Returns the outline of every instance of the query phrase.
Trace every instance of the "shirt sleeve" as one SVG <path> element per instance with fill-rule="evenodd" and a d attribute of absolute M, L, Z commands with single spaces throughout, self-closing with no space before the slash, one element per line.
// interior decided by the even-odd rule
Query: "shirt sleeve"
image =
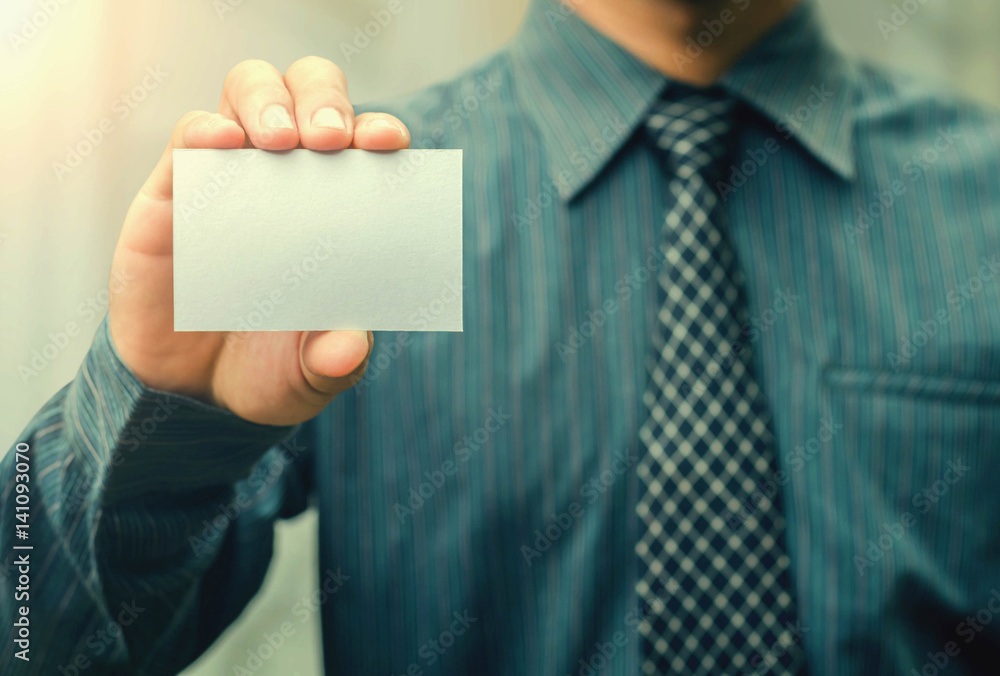
<path fill-rule="evenodd" d="M 77 376 L 39 411 L 0 463 L 0 617 L 7 635 L 0 653 L 0 674 L 174 674 L 195 659 L 232 622 L 260 586 L 272 555 L 274 520 L 299 513 L 307 506 L 312 462 L 312 427 L 262 426 L 196 400 L 146 388 L 119 358 L 104 321 Z"/>

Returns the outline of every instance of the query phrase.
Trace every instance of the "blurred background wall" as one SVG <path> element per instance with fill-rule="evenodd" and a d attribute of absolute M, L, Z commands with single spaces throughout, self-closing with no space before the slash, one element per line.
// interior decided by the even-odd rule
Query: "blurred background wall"
<path fill-rule="evenodd" d="M 411 91 L 456 74 L 507 41 L 516 30 L 529 0 L 397 0 L 403 9 L 361 52 L 346 58 L 342 48 L 389 0 L 3 0 L 0 4 L 0 448 L 8 449 L 33 413 L 74 374 L 107 307 L 107 274 L 119 227 L 132 198 L 161 153 L 174 122 L 188 109 L 215 109 L 227 70 L 245 58 L 262 58 L 283 69 L 300 56 L 319 54 L 336 62 L 346 71 L 353 102 L 361 103 Z M 919 7 L 898 30 L 888 31 L 894 0 L 817 0 L 837 41 L 851 53 L 948 83 L 966 96 L 1000 106 L 1000 4 L 993 0 L 907 0 L 906 5 Z M 315 513 L 279 527 L 278 552 L 263 591 L 237 623 L 186 673 L 192 676 L 233 674 L 235 665 L 246 666 L 248 650 L 260 646 L 262 632 L 272 631 L 288 618 L 293 604 L 316 588 Z M 318 613 L 253 674 L 260 676 L 310 676 L 321 672 Z M 95 147 L 77 163 L 66 151 L 89 137 Z M 78 336 L 61 339 L 71 321 L 79 328 Z"/>

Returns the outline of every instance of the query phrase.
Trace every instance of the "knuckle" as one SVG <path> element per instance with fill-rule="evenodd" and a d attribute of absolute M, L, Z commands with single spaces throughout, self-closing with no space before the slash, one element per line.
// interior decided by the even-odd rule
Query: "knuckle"
<path fill-rule="evenodd" d="M 183 114 L 178 120 L 174 128 L 177 130 L 182 130 L 195 120 L 205 115 L 210 114 L 206 111 L 202 110 L 192 110 Z"/>
<path fill-rule="evenodd" d="M 272 102 L 284 102 L 289 100 L 290 96 L 287 90 L 282 84 L 276 83 L 262 83 L 251 91 L 246 92 L 245 99 L 252 105 L 265 105 Z"/>
<path fill-rule="evenodd" d="M 346 77 L 342 69 L 335 63 L 326 58 L 314 55 L 310 55 L 297 60 L 289 66 L 286 76 L 296 78 L 320 77 L 346 90 Z"/>
<path fill-rule="evenodd" d="M 230 69 L 226 76 L 224 84 L 224 89 L 228 91 L 233 89 L 243 82 L 249 77 L 266 73 L 280 74 L 274 66 L 268 62 L 261 59 L 248 59 L 238 63 Z"/>
<path fill-rule="evenodd" d="M 262 70 L 271 70 L 275 67 L 266 61 L 261 59 L 247 59 L 238 63 L 230 69 L 227 78 L 234 78 L 249 73 L 259 72 Z"/>
<path fill-rule="evenodd" d="M 309 55 L 298 59 L 289 66 L 289 71 L 301 69 L 321 69 L 336 68 L 335 64 L 326 58 L 315 55 Z"/>
<path fill-rule="evenodd" d="M 193 120 L 197 119 L 203 115 L 208 115 L 207 111 L 201 110 L 190 110 L 179 117 L 175 126 L 182 126 Z"/>

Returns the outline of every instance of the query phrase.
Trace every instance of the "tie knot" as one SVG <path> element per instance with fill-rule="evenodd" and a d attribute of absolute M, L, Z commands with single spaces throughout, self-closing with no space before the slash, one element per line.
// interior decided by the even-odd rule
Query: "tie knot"
<path fill-rule="evenodd" d="M 653 145 L 666 159 L 669 167 L 675 171 L 678 177 L 685 179 L 694 174 L 699 174 L 708 179 L 721 168 L 721 160 L 728 154 L 732 137 L 734 100 L 717 89 L 705 90 L 694 90 L 686 87 L 676 86 L 670 89 L 667 95 L 656 104 L 646 121 L 646 131 Z"/>

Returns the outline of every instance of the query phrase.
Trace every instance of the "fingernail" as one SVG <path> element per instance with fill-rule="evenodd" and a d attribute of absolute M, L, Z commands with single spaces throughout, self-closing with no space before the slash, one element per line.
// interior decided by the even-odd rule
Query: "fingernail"
<path fill-rule="evenodd" d="M 406 134 L 406 131 L 401 124 L 395 121 L 382 118 L 376 118 L 369 121 L 367 124 L 372 127 L 377 128 L 385 128 L 394 130 L 404 135 Z"/>
<path fill-rule="evenodd" d="M 291 116 L 288 110 L 283 106 L 279 104 L 272 104 L 263 110 L 260 117 L 260 122 L 263 127 L 274 128 L 281 128 L 294 129 L 295 127 Z"/>
<path fill-rule="evenodd" d="M 316 111 L 313 115 L 311 121 L 311 126 L 327 128 L 339 130 L 346 130 L 346 122 L 344 117 L 336 108 L 323 108 Z"/>

